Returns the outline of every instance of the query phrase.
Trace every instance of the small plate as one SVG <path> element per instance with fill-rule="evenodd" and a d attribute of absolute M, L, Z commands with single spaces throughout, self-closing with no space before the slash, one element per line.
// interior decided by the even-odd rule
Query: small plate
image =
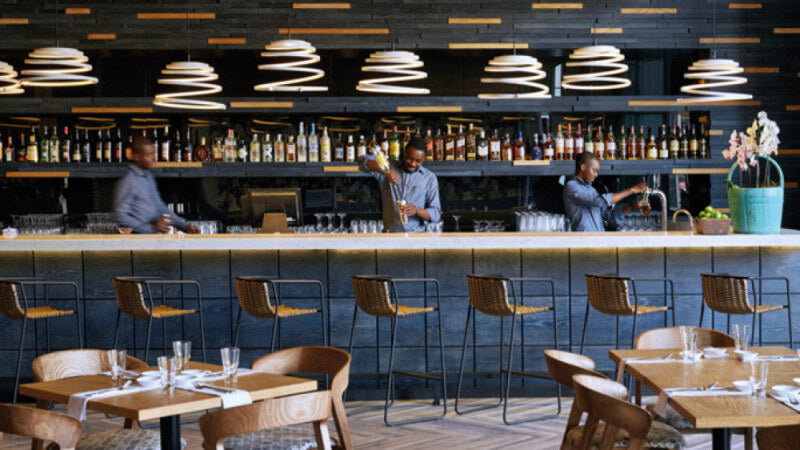
<path fill-rule="evenodd" d="M 136 379 L 137 383 L 142 386 L 147 387 L 152 387 L 160 385 L 161 380 L 159 376 L 141 376 Z"/>
<path fill-rule="evenodd" d="M 728 358 L 728 354 L 725 352 L 716 352 L 712 351 L 712 352 L 705 351 L 703 355 L 705 359 L 724 359 Z"/>
<path fill-rule="evenodd" d="M 740 391 L 747 392 L 751 391 L 752 389 L 752 385 L 751 381 L 747 380 L 737 380 L 732 383 L 735 388 Z"/>
<path fill-rule="evenodd" d="M 758 354 L 759 353 L 747 351 L 742 351 L 744 352 L 739 352 L 736 354 L 736 358 L 741 361 L 747 362 L 748 361 L 753 361 L 757 358 Z"/>
<path fill-rule="evenodd" d="M 147 371 L 141 372 L 141 375 L 144 376 L 160 376 L 160 372 L 157 370 L 149 370 Z"/>
<path fill-rule="evenodd" d="M 793 380 L 792 381 L 798 385 L 800 385 L 800 377 L 796 377 L 798 378 L 793 378 Z"/>
<path fill-rule="evenodd" d="M 706 353 L 726 353 L 726 349 L 717 347 L 707 346 L 709 347 L 704 347 L 703 350 Z"/>
<path fill-rule="evenodd" d="M 789 394 L 795 394 L 800 392 L 800 387 L 791 385 L 775 385 L 771 387 L 775 394 L 779 396 L 784 397 Z"/>
<path fill-rule="evenodd" d="M 205 371 L 200 369 L 189 369 L 181 371 L 181 375 L 187 375 L 193 377 L 198 377 L 202 375 Z"/>

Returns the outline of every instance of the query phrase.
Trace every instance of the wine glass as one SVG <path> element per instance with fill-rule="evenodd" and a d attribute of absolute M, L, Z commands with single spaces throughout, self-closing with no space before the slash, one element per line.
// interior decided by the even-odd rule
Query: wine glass
<path fill-rule="evenodd" d="M 340 212 L 341 213 L 337 213 L 337 214 L 339 218 L 339 228 L 340 232 L 346 232 L 345 223 L 345 218 L 347 214 L 346 213 Z"/>
<path fill-rule="evenodd" d="M 462 217 L 459 215 L 452 215 L 452 217 L 455 223 L 454 226 L 454 232 L 458 232 L 460 230 L 459 221 L 459 219 Z"/>
<path fill-rule="evenodd" d="M 324 213 L 314 213 L 314 217 L 315 217 L 317 222 L 316 226 L 316 230 L 319 232 L 323 229 L 322 220 L 323 215 L 324 217 Z"/>
<path fill-rule="evenodd" d="M 328 232 L 332 232 L 334 228 L 334 221 L 335 213 L 330 212 L 328 213 L 324 213 L 327 218 L 328 222 L 326 231 Z"/>

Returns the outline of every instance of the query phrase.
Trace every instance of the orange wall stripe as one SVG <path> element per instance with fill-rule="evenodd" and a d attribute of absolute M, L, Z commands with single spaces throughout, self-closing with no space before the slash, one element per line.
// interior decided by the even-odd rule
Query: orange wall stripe
<path fill-rule="evenodd" d="M 397 106 L 397 113 L 406 112 L 421 112 L 462 112 L 462 106 Z"/>
<path fill-rule="evenodd" d="M 713 129 L 709 130 L 709 135 L 712 136 L 722 136 L 723 134 L 723 130 L 717 129 Z"/>
<path fill-rule="evenodd" d="M 187 13 L 137 13 L 137 19 L 149 20 L 170 19 L 172 20 L 179 19 L 187 19 Z M 216 19 L 215 13 L 188 13 L 188 19 Z"/>
<path fill-rule="evenodd" d="M 620 10 L 621 14 L 677 14 L 677 8 L 621 8 Z"/>
<path fill-rule="evenodd" d="M 779 155 L 800 155 L 800 149 L 779 149 Z"/>
<path fill-rule="evenodd" d="M 293 8 L 296 9 L 350 9 L 352 4 L 348 3 L 293 3 Z"/>
<path fill-rule="evenodd" d="M 800 28 L 774 28 L 774 33 L 777 34 L 800 34 Z"/>
<path fill-rule="evenodd" d="M 789 111 L 800 111 L 800 105 L 786 105 L 786 110 Z"/>
<path fill-rule="evenodd" d="M 532 3 L 532 9 L 583 9 L 583 3 Z"/>
<path fill-rule="evenodd" d="M 279 28 L 279 34 L 289 34 L 290 30 L 292 34 L 389 34 L 389 28 L 290 28 L 292 29 L 284 28 Z"/>
<path fill-rule="evenodd" d="M 91 14 L 91 9 L 89 8 L 66 8 L 65 10 L 65 14 L 77 14 L 75 15 L 84 14 Z"/>
<path fill-rule="evenodd" d="M 628 100 L 628 106 L 676 106 L 681 105 L 677 101 L 673 100 Z"/>
<path fill-rule="evenodd" d="M 780 71 L 779 67 L 744 67 L 744 73 L 779 73 Z"/>
<path fill-rule="evenodd" d="M 231 108 L 293 108 L 293 102 L 260 102 L 254 101 L 252 102 L 231 102 L 230 105 Z"/>
<path fill-rule="evenodd" d="M 152 113 L 154 108 L 150 107 L 72 107 L 71 110 L 72 113 Z"/>
<path fill-rule="evenodd" d="M 45 171 L 33 172 L 35 171 L 28 172 L 16 171 L 11 172 L 6 172 L 5 176 L 8 178 L 70 178 L 70 172 L 66 171 L 51 172 Z"/>
<path fill-rule="evenodd" d="M 729 5 L 729 9 L 762 9 L 762 3 L 730 3 Z"/>
<path fill-rule="evenodd" d="M 591 28 L 591 34 L 622 34 L 623 32 L 623 28 Z"/>
<path fill-rule="evenodd" d="M 698 43 L 711 44 L 709 43 L 726 44 L 760 44 L 761 42 L 760 38 L 746 38 L 742 37 L 740 38 L 733 37 L 729 38 L 700 38 Z"/>
<path fill-rule="evenodd" d="M 246 38 L 208 38 L 208 44 L 246 44 Z"/>
<path fill-rule="evenodd" d="M 113 40 L 117 39 L 117 35 L 114 33 L 91 33 L 87 36 L 89 40 Z"/>
<path fill-rule="evenodd" d="M 29 24 L 29 19 L 27 18 L 0 18 L 0 25 L 25 25 Z"/>
<path fill-rule="evenodd" d="M 501 18 L 448 18 L 448 24 L 501 24 L 502 22 Z"/>
<path fill-rule="evenodd" d="M 530 44 L 526 43 L 515 43 L 517 44 L 509 43 L 449 43 L 449 49 L 511 49 L 515 48 L 520 49 L 528 49 Z"/>
<path fill-rule="evenodd" d="M 784 184 L 784 188 L 787 189 L 797 189 L 798 187 L 798 182 L 785 182 Z"/>

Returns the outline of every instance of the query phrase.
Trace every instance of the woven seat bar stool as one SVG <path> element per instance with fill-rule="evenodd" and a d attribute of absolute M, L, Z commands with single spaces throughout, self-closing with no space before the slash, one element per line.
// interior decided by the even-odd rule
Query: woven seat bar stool
<path fill-rule="evenodd" d="M 424 422 L 441 419 L 445 416 L 447 411 L 446 376 L 440 297 L 438 280 L 431 278 L 394 278 L 383 276 L 368 276 L 361 275 L 351 277 L 353 287 L 356 306 L 354 310 L 349 347 L 349 352 L 352 356 L 357 315 L 359 309 L 376 318 L 376 323 L 382 317 L 391 318 L 391 341 L 389 361 L 386 400 L 384 410 L 384 423 L 388 426 L 402 425 L 412 423 Z M 437 311 L 441 368 L 441 376 L 427 372 L 423 373 L 394 370 L 394 357 L 396 345 L 398 319 Z M 441 390 L 443 410 L 440 416 L 421 418 L 398 422 L 389 421 L 388 413 L 390 408 L 394 403 L 394 382 L 396 374 L 411 376 L 441 383 Z M 414 283 L 433 284 L 436 291 L 436 307 L 427 307 L 427 297 L 423 307 L 414 307 L 399 304 L 398 283 Z M 433 406 L 438 404 L 438 398 L 434 398 Z M 380 348 L 379 341 L 377 347 Z"/>
<path fill-rule="evenodd" d="M 503 405 L 503 422 L 508 425 L 550 419 L 561 413 L 561 386 L 555 382 L 558 401 L 558 409 L 555 415 L 509 421 L 507 413 L 510 391 L 511 375 L 550 379 L 549 375 L 532 372 L 512 370 L 513 351 L 517 317 L 533 314 L 551 312 L 553 320 L 553 347 L 558 348 L 557 320 L 554 281 L 547 278 L 514 278 L 471 274 L 466 277 L 470 297 L 465 328 L 455 405 L 455 412 L 460 415 Z M 465 411 L 459 409 L 460 398 L 463 381 L 466 346 L 469 330 L 470 318 L 475 315 L 476 310 L 484 314 L 500 318 L 500 401 L 496 404 L 477 407 Z M 520 290 L 525 283 L 544 283 L 550 286 L 550 304 L 543 306 L 526 306 L 516 292 L 515 283 L 519 284 Z M 511 317 L 510 335 L 508 345 L 508 357 L 505 369 L 503 365 L 503 356 L 505 345 L 503 341 L 503 325 L 505 317 Z M 513 303 L 509 302 L 509 285 L 511 293 Z"/>
<path fill-rule="evenodd" d="M 237 316 L 233 342 L 233 346 L 237 347 L 242 310 L 255 317 L 273 320 L 271 332 L 270 353 L 274 352 L 276 343 L 280 341 L 280 320 L 290 317 L 296 317 L 314 314 L 320 314 L 321 329 L 323 346 L 327 346 L 326 311 L 322 284 L 319 280 L 305 279 L 282 279 L 273 277 L 253 276 L 242 276 L 234 278 L 240 307 Z M 319 309 L 298 308 L 289 306 L 282 302 L 280 291 L 280 286 L 285 284 L 313 285 L 317 287 L 319 302 Z"/>
<path fill-rule="evenodd" d="M 639 277 L 635 278 L 610 275 L 586 274 L 588 296 L 581 340 L 580 353 L 583 354 L 590 306 L 602 313 L 615 316 L 616 320 L 615 341 L 615 348 L 619 349 L 619 321 L 621 316 L 633 316 L 633 322 L 630 346 L 633 347 L 637 328 L 637 318 L 642 315 L 664 312 L 664 326 L 667 327 L 668 312 L 671 311 L 673 327 L 675 323 L 674 294 L 674 285 L 671 279 L 660 277 Z M 668 294 L 665 288 L 663 306 L 651 306 L 640 304 L 639 297 L 637 293 L 637 284 L 643 282 L 663 282 L 670 286 Z M 630 304 L 630 290 L 628 286 L 632 287 L 634 303 Z M 667 299 L 669 295 L 671 305 L 668 305 Z"/>
<path fill-rule="evenodd" d="M 790 288 L 789 279 L 785 277 L 772 277 L 740 276 L 725 274 L 711 274 L 701 274 L 703 297 L 703 303 L 701 307 L 700 324 L 702 328 L 704 312 L 706 306 L 711 309 L 712 327 L 714 329 L 714 311 L 727 314 L 727 333 L 730 335 L 731 315 L 752 315 L 752 321 L 751 346 L 754 341 L 756 320 L 758 317 L 759 345 L 762 346 L 762 314 L 767 312 L 787 310 L 789 346 L 793 345 L 791 314 Z M 763 304 L 764 293 L 761 289 L 764 281 L 782 281 L 785 285 L 785 304 Z M 755 304 L 750 304 L 748 284 L 752 289 L 756 300 Z M 759 291 L 756 290 L 756 280 L 759 280 Z"/>
<path fill-rule="evenodd" d="M 183 319 L 188 315 L 198 314 L 200 331 L 202 358 L 204 363 L 206 360 L 205 343 L 203 323 L 202 298 L 200 285 L 197 281 L 189 280 L 165 280 L 155 277 L 115 277 L 113 282 L 118 308 L 112 348 L 116 348 L 118 337 L 121 316 L 123 312 L 134 320 L 147 320 L 147 330 L 146 335 L 144 361 L 147 363 L 153 319 L 160 319 L 162 326 L 162 350 L 166 355 L 166 318 L 181 317 L 181 338 L 184 339 Z M 172 285 L 181 287 L 180 302 L 180 308 L 173 307 L 166 304 L 165 288 Z M 197 309 L 184 309 L 185 301 L 182 286 L 193 286 L 196 290 Z M 152 292 L 152 286 L 159 286 L 162 294 L 161 304 L 154 304 Z M 134 340 L 134 354 L 136 349 Z"/>
<path fill-rule="evenodd" d="M 26 326 L 28 320 L 33 320 L 35 325 L 37 320 L 44 319 L 45 323 L 46 352 L 50 352 L 49 318 L 74 316 L 76 321 L 78 344 L 79 349 L 83 347 L 82 329 L 81 325 L 77 283 L 65 281 L 50 281 L 34 278 L 0 278 L 0 313 L 9 319 L 21 321 L 21 326 L 12 403 L 15 404 L 17 399 Z M 54 308 L 49 305 L 48 286 L 70 286 L 74 292 L 74 310 L 65 310 Z M 29 304 L 25 286 L 44 286 L 44 305 L 36 306 L 36 297 L 34 292 L 33 305 Z M 38 340 L 38 333 L 34 333 L 34 342 L 35 352 L 37 356 L 39 351 Z"/>

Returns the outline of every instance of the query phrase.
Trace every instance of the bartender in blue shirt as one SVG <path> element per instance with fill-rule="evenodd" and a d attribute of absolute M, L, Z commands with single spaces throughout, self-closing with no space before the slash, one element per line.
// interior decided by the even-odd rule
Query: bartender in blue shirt
<path fill-rule="evenodd" d="M 422 167 L 425 157 L 425 145 L 424 140 L 417 138 L 408 143 L 404 150 L 402 161 L 392 162 L 393 168 L 384 174 L 374 156 L 365 154 L 359 157 L 358 161 L 361 170 L 370 173 L 378 180 L 381 192 L 384 229 L 390 232 L 407 232 L 424 231 L 426 223 L 437 222 L 441 219 L 441 209 L 437 177 L 429 170 Z M 396 205 L 396 200 L 405 200 L 406 204 L 400 211 Z M 406 223 L 401 222 L 399 214 L 403 214 L 408 218 Z"/>
<path fill-rule="evenodd" d="M 188 233 L 199 233 L 198 228 L 192 225 L 188 225 L 184 219 L 169 210 L 161 198 L 154 178 L 150 170 L 155 166 L 155 146 L 152 141 L 142 136 L 136 136 L 133 141 L 132 154 L 132 160 L 128 167 L 128 172 L 114 184 L 113 209 L 115 220 L 123 227 L 131 227 L 134 233 L 144 234 L 159 233 L 166 233 L 173 226 Z"/>
<path fill-rule="evenodd" d="M 648 186 L 643 182 L 616 193 L 599 194 L 592 184 L 597 177 L 600 166 L 600 162 L 594 153 L 584 152 L 578 155 L 575 162 L 575 176 L 565 184 L 563 192 L 563 200 L 566 216 L 571 222 L 573 231 L 605 231 L 603 220 L 619 225 L 622 220 L 622 216 L 633 208 L 628 204 L 622 205 L 620 202 L 630 195 L 645 192 Z"/>

